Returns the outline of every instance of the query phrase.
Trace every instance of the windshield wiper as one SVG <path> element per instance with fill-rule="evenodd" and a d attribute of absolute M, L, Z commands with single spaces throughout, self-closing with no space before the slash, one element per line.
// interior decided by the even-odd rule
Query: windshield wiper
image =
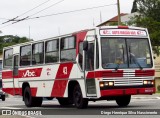
<path fill-rule="evenodd" d="M 119 69 L 120 63 L 116 65 L 115 70 L 117 71 Z"/>
<path fill-rule="evenodd" d="M 132 53 L 130 53 L 130 57 L 132 57 L 135 64 L 137 64 L 140 69 L 142 70 L 143 68 L 137 60 L 134 54 Z"/>

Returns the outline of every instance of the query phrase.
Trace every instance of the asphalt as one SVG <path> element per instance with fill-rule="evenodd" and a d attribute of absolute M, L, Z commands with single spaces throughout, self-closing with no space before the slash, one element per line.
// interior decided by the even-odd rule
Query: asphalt
<path fill-rule="evenodd" d="M 160 93 L 154 93 L 156 94 L 148 95 L 132 95 L 132 99 L 160 99 Z M 12 97 L 17 98 L 21 98 L 21 96 L 16 96 L 8 95 L 7 97 L 11 98 Z"/>

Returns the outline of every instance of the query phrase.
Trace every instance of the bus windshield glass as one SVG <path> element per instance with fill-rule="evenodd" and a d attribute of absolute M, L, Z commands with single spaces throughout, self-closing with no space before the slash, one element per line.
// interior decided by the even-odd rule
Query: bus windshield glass
<path fill-rule="evenodd" d="M 151 52 L 149 46 L 149 44 L 148 39 L 143 39 L 133 38 L 129 39 L 123 38 L 101 38 L 101 42 L 102 58 L 102 67 L 106 69 L 113 69 L 138 68 L 142 69 L 145 68 L 150 68 L 152 67 Z"/>

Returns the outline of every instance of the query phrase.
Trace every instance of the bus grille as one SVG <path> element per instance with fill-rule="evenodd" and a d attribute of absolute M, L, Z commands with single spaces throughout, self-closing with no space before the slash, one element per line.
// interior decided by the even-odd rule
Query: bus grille
<path fill-rule="evenodd" d="M 146 80 L 153 80 L 153 77 L 147 78 L 137 78 L 133 77 L 135 78 L 118 78 L 114 79 L 116 78 L 103 79 L 103 81 L 114 81 L 114 86 L 128 86 L 139 85 L 143 85 L 143 81 Z"/>

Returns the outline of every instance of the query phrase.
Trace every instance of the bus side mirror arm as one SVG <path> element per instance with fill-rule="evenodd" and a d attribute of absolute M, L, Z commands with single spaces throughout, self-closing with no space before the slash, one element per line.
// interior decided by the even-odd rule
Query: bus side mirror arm
<path fill-rule="evenodd" d="M 83 50 L 86 51 L 88 50 L 88 41 L 84 41 L 83 44 Z"/>

